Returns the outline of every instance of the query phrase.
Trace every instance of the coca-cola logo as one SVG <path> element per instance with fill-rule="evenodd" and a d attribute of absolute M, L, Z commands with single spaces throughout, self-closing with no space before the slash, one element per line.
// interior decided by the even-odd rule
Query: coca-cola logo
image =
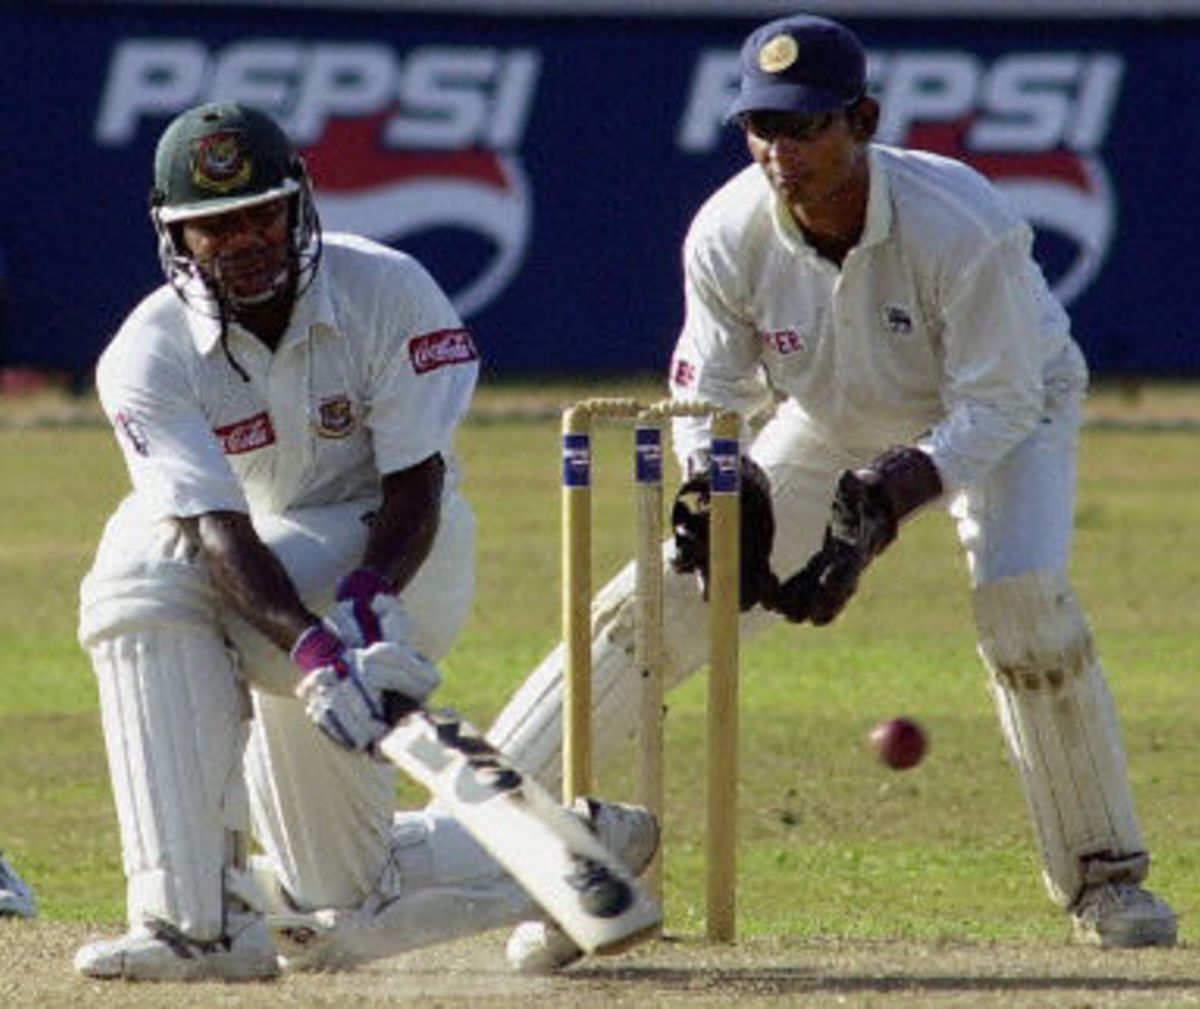
<path fill-rule="evenodd" d="M 478 354 L 468 331 L 461 328 L 433 332 L 412 339 L 409 344 L 409 349 L 414 371 L 419 374 L 429 372 L 445 366 L 465 363 L 477 360 Z"/>
<path fill-rule="evenodd" d="M 271 420 L 266 411 L 248 418 L 213 430 L 220 442 L 225 455 L 235 455 L 254 451 L 274 443 L 276 439 Z"/>

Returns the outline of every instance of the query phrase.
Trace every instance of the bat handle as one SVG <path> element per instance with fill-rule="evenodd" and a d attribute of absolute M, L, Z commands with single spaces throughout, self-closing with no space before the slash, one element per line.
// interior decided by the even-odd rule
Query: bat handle
<path fill-rule="evenodd" d="M 421 709 L 420 704 L 413 698 L 400 692 L 394 691 L 383 691 L 382 697 L 385 719 L 391 725 L 396 726 L 402 719 Z"/>

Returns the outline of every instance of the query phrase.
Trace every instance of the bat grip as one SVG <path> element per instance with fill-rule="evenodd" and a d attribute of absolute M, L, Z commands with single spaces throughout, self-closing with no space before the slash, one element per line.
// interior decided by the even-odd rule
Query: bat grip
<path fill-rule="evenodd" d="M 391 725 L 396 725 L 404 718 L 420 709 L 420 705 L 414 698 L 397 691 L 384 691 L 381 696 L 386 721 Z"/>

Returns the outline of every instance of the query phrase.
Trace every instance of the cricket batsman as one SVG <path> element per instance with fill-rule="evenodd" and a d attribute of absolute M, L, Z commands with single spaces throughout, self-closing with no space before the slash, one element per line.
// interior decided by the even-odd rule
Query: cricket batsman
<path fill-rule="evenodd" d="M 452 442 L 478 379 L 477 349 L 445 295 L 415 259 L 357 236 L 321 233 L 305 164 L 274 120 L 251 107 L 230 103 L 191 108 L 169 123 L 157 146 L 150 206 L 166 282 L 134 309 L 101 357 L 96 377 L 102 405 L 116 432 L 133 487 L 106 525 L 92 569 L 82 583 L 79 637 L 94 666 L 127 882 L 127 934 L 79 949 L 74 965 L 87 977 L 157 981 L 270 978 L 286 966 L 339 967 L 518 921 L 539 909 L 456 821 L 436 810 L 394 815 L 394 770 L 366 756 L 392 727 L 392 703 L 418 708 L 439 683 L 435 664 L 460 634 L 474 595 L 474 527 Z M 636 871 L 652 856 L 658 833 L 651 815 L 636 808 L 589 802 L 580 807 L 602 841 Z M 251 832 L 263 855 L 248 859 Z"/>

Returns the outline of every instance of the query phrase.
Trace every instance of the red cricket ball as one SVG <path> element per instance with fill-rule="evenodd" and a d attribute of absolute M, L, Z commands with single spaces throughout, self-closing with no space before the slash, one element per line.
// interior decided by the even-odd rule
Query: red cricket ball
<path fill-rule="evenodd" d="M 916 766 L 922 759 L 927 751 L 928 745 L 926 734 L 918 723 L 908 717 L 896 717 L 881 722 L 872 729 L 868 740 L 882 762 L 892 769 L 903 770 Z"/>

